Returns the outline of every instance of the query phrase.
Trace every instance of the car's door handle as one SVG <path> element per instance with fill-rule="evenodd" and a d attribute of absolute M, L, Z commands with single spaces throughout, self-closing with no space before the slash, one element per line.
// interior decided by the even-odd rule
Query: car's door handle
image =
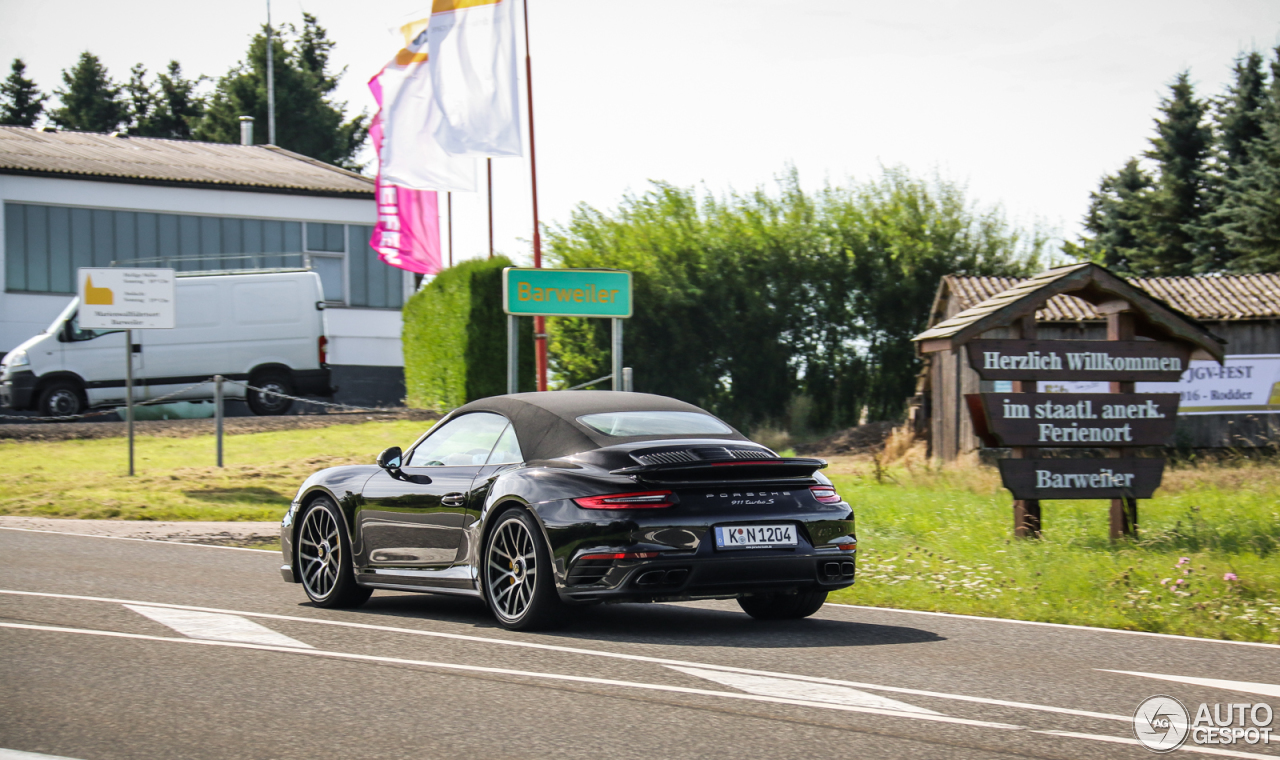
<path fill-rule="evenodd" d="M 465 495 L 460 492 L 451 492 L 442 496 L 441 501 L 442 505 L 453 507 L 462 506 L 465 502 Z"/>

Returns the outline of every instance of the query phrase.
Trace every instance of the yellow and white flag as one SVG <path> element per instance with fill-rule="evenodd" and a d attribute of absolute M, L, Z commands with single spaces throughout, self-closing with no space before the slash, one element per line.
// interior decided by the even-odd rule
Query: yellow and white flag
<path fill-rule="evenodd" d="M 515 0 L 434 0 L 427 34 L 433 96 L 439 111 L 439 120 L 433 123 L 433 133 L 439 145 L 452 156 L 481 157 L 522 156 L 514 10 Z"/>
<path fill-rule="evenodd" d="M 380 153 L 380 180 L 386 184 L 421 190 L 470 192 L 476 189 L 475 159 L 450 154 L 435 136 L 444 116 L 434 100 L 427 41 L 430 18 L 424 18 L 401 26 L 405 45 L 369 84 L 380 107 L 379 119 L 382 130 Z"/>

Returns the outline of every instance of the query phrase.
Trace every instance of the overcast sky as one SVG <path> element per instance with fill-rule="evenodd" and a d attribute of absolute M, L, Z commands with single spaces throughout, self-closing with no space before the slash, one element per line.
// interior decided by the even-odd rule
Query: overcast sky
<path fill-rule="evenodd" d="M 874 177 L 882 166 L 899 166 L 965 184 L 973 201 L 1002 207 L 1019 225 L 1039 224 L 1073 239 L 1098 178 L 1146 148 L 1158 102 L 1175 74 L 1188 68 L 1201 96 L 1220 94 L 1234 59 L 1243 50 L 1271 51 L 1280 41 L 1280 0 L 1082 0 L 1075 2 L 960 0 L 891 3 L 854 0 L 530 0 L 540 208 L 544 223 L 565 223 L 578 202 L 611 209 L 626 192 L 642 192 L 650 179 L 722 192 L 765 185 L 792 163 L 807 188 Z M 23 57 L 40 88 L 52 91 L 83 49 L 99 55 L 118 80 L 138 61 L 154 71 L 176 58 L 189 74 L 221 75 L 244 55 L 250 35 L 265 21 L 265 0 L 180 1 L 0 0 L 0 58 Z M 274 0 L 275 23 L 299 23 L 303 10 L 316 14 L 337 44 L 333 60 L 348 70 L 337 95 L 355 112 L 375 109 L 365 83 L 399 47 L 393 28 L 429 2 Z M 528 158 L 493 161 L 498 252 L 527 259 L 531 234 Z M 483 181 L 478 194 L 454 194 L 456 258 L 488 253 Z"/>

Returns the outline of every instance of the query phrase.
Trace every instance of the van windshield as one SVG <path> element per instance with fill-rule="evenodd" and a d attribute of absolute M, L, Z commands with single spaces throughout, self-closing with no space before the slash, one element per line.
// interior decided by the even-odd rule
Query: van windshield
<path fill-rule="evenodd" d="M 66 307 L 45 331 L 48 334 L 54 334 L 58 332 L 64 322 L 70 319 L 76 314 L 79 304 L 79 300 L 76 296 Z"/>

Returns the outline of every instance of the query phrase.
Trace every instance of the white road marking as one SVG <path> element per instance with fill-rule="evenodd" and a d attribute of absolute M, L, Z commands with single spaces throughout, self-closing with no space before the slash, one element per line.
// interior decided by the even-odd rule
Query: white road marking
<path fill-rule="evenodd" d="M 941 617 L 1032 626 L 1059 628 L 1093 632 L 1152 637 L 1202 643 L 1222 644 L 1280 649 L 1280 644 L 1203 638 L 1179 635 L 1088 626 L 1013 619 L 906 609 L 844 604 L 828 602 L 823 606 L 884 612 Z"/>
<path fill-rule="evenodd" d="M 194 638 L 300 648 L 313 648 L 309 645 L 238 615 L 126 604 L 127 608 L 187 636 Z"/>
<path fill-rule="evenodd" d="M 419 660 L 311 649 L 306 649 L 203 639 L 163 637 L 110 631 L 0 622 L 0 628 L 86 635 L 170 643 L 190 644 L 286 653 L 330 658 L 415 666 L 442 670 L 514 676 L 545 680 L 612 686 L 644 690 L 732 699 L 736 700 L 810 707 L 891 717 L 1005 730 L 1025 730 L 1024 726 L 959 718 L 936 714 L 924 714 L 790 698 L 728 692 L 600 678 Z"/>
<path fill-rule="evenodd" d="M 0 748 L 0 760 L 74 760 L 76 759 L 58 756 Z"/>
<path fill-rule="evenodd" d="M 138 604 L 148 606 L 232 614 L 244 616 L 403 634 L 583 655 L 672 666 L 687 666 L 722 671 L 783 678 L 958 701 L 1023 709 L 1130 723 L 1133 717 L 1098 712 L 923 690 L 825 678 L 747 669 L 728 666 L 562 646 L 482 637 L 467 635 L 352 622 L 293 616 L 120 599 L 0 589 L 0 594 L 18 595 L 120 604 Z"/>
<path fill-rule="evenodd" d="M 939 715 L 936 711 L 930 710 L 847 687 L 796 680 L 678 666 L 666 666 L 678 671 L 738 689 L 753 694 L 798 699 L 809 701 L 860 706 L 895 711 Z"/>
<path fill-rule="evenodd" d="M 0 628 L 79 634 L 138 640 L 223 647 L 416 666 L 446 670 L 517 676 L 539 679 L 614 686 L 644 690 L 818 708 L 899 718 L 1004 730 L 1022 730 L 1041 735 L 1133 745 L 1139 744 L 1136 740 L 1122 737 L 1052 730 L 1032 730 L 1015 725 L 899 711 L 768 696 L 716 691 L 586 677 L 414 660 L 320 650 L 195 639 L 163 637 L 108 631 L 10 623 L 0 623 Z M 1184 744 L 1180 751 L 1256 760 L 1275 760 L 1275 755 L 1265 755 Z"/>
<path fill-rule="evenodd" d="M 1239 758 L 1245 758 L 1249 760 L 1276 760 L 1276 755 L 1253 753 L 1202 746 L 1191 744 L 1184 744 L 1178 751 Z M 1047 730 L 1031 730 L 1032 733 L 1069 738 L 1089 739 L 1111 743 L 1139 746 L 1143 746 L 1138 740 L 1125 737 L 1115 737 L 1080 733 L 1076 732 Z"/>
<path fill-rule="evenodd" d="M 224 546 L 212 544 L 205 544 L 157 539 L 148 539 L 120 536 L 108 536 L 62 531 L 56 531 L 0 526 L 0 530 L 49 534 L 102 539 L 133 541 L 188 546 L 229 550 L 280 554 L 279 550 Z"/>
<path fill-rule="evenodd" d="M 1104 672 L 1110 672 L 1166 681 L 1216 688 L 1263 695 L 1280 698 L 1280 685 L 1252 682 L 1170 675 L 1118 670 L 1095 669 Z"/>

